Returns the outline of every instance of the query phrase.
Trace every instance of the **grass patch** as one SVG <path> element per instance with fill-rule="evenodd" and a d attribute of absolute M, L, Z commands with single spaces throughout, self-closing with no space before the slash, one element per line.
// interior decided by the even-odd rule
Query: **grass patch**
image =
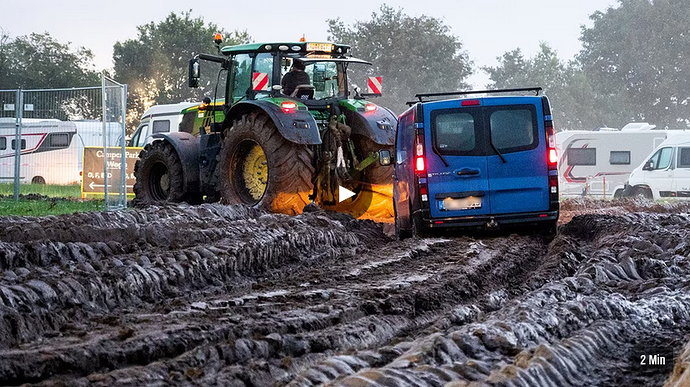
<path fill-rule="evenodd" d="M 67 214 L 77 212 L 102 211 L 104 208 L 104 200 L 87 200 L 81 199 L 81 189 L 80 185 L 56 185 L 34 184 L 20 184 L 20 201 L 14 202 L 14 185 L 11 183 L 0 183 L 0 216 L 41 216 Z"/>
<path fill-rule="evenodd" d="M 81 198 L 81 185 L 57 185 L 35 184 L 20 184 L 20 190 L 19 191 L 20 195 L 33 194 L 37 194 L 52 197 L 60 197 L 65 198 L 69 197 L 74 198 Z M 10 195 L 10 196 L 14 195 L 14 185 L 11 183 L 0 183 L 0 194 L 5 196 Z"/>
<path fill-rule="evenodd" d="M 35 200 L 21 199 L 16 203 L 13 198 L 2 198 L 0 201 L 0 216 L 41 216 L 67 214 L 77 212 L 102 211 L 105 203 L 101 200 L 53 200 L 49 199 Z"/>

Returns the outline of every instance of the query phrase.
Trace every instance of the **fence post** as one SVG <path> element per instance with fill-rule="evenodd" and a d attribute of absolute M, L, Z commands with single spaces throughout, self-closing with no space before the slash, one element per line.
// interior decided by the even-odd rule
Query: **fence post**
<path fill-rule="evenodd" d="M 108 138 L 107 131 L 107 95 L 106 84 L 105 71 L 101 72 L 102 86 L 102 119 L 103 141 L 104 162 L 103 166 L 104 174 L 104 204 L 106 211 L 108 208 L 108 193 L 109 189 L 108 172 L 107 162 L 108 158 L 107 156 L 108 146 L 107 142 Z"/>
<path fill-rule="evenodd" d="M 15 132 L 15 138 L 14 142 L 15 146 L 14 181 L 14 197 L 15 203 L 19 201 L 20 168 L 21 154 L 21 134 L 22 128 L 23 106 L 23 92 L 21 89 L 17 89 L 16 95 L 15 118 L 15 123 L 16 127 Z"/>
<path fill-rule="evenodd" d="M 127 208 L 127 173 L 126 160 L 127 162 L 126 153 L 126 142 L 125 138 L 126 132 L 126 109 L 127 89 L 127 85 L 125 84 L 121 86 L 122 96 L 122 111 L 121 109 L 122 116 L 121 120 L 122 124 L 121 141 L 121 160 L 120 193 L 122 202 L 121 204 L 122 208 Z"/>

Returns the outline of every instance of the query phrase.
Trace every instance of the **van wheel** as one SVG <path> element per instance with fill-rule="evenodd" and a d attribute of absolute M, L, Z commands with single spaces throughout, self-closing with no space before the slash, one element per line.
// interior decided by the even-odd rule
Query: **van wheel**
<path fill-rule="evenodd" d="M 32 178 L 31 184 L 46 184 L 46 183 L 45 179 L 41 176 L 36 176 Z"/>
<path fill-rule="evenodd" d="M 403 240 L 412 237 L 412 230 L 405 230 L 400 228 L 399 219 L 397 215 L 397 207 L 394 203 L 393 207 L 394 207 L 395 216 L 394 220 L 395 228 L 395 238 L 398 240 Z"/>
<path fill-rule="evenodd" d="M 413 236 L 421 238 L 424 238 L 429 236 L 429 230 L 424 227 L 422 220 L 420 215 L 413 215 L 411 216 L 412 228 L 412 232 Z"/>
<path fill-rule="evenodd" d="M 543 223 L 538 226 L 539 234 L 545 243 L 547 244 L 553 241 L 556 237 L 558 228 L 557 221 L 549 221 Z"/>
<path fill-rule="evenodd" d="M 133 188 L 135 195 L 134 204 L 148 204 L 166 202 L 180 202 L 184 199 L 183 182 L 183 174 L 182 165 L 178 155 L 172 145 L 166 141 L 156 141 L 146 145 L 135 164 L 134 173 L 136 178 L 136 182 Z"/>
<path fill-rule="evenodd" d="M 621 199 L 623 196 L 623 190 L 620 189 L 615 191 L 613 199 Z"/>
<path fill-rule="evenodd" d="M 648 189 L 640 187 L 638 187 L 633 190 L 633 197 L 637 198 L 648 199 L 653 199 L 653 195 L 652 194 Z"/>

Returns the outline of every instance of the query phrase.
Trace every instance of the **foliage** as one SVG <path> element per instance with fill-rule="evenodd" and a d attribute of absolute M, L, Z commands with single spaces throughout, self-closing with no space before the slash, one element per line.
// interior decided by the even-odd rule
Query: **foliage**
<path fill-rule="evenodd" d="M 380 8 L 379 12 L 372 13 L 371 21 L 358 21 L 348 27 L 339 18 L 327 20 L 329 39 L 335 42 L 349 44 L 353 47 L 353 56 L 372 62 L 372 66 L 365 71 L 367 76 L 383 76 L 383 96 L 376 102 L 400 112 L 405 109 L 404 102 L 412 100 L 417 93 L 461 90 L 469 86 L 464 82 L 472 72 L 472 64 L 459 39 L 450 33 L 450 28 L 438 19 L 427 16 L 412 17 L 404 14 L 402 9 L 395 9 L 384 4 Z"/>
<path fill-rule="evenodd" d="M 685 0 L 620 0 L 618 8 L 609 8 L 604 12 L 598 11 L 589 17 L 593 22 L 592 28 L 583 28 L 580 39 L 584 46 L 577 59 L 596 94 L 596 106 L 604 110 L 617 126 L 633 121 L 647 121 L 661 127 L 677 128 L 690 126 L 690 27 L 690 8 Z"/>
<path fill-rule="evenodd" d="M 491 82 L 488 87 L 492 89 L 533 87 L 543 87 L 545 95 L 549 97 L 555 122 L 558 129 L 591 129 L 605 125 L 599 123 L 599 119 L 589 102 L 592 98 L 592 90 L 587 79 L 575 63 L 566 63 L 558 58 L 557 52 L 545 43 L 541 43 L 539 52 L 532 58 L 525 58 L 519 48 L 505 53 L 497 59 L 500 63 L 494 67 L 486 67 L 482 68 L 489 75 Z"/>
<path fill-rule="evenodd" d="M 188 60 L 200 53 L 217 53 L 213 39 L 215 32 L 221 32 L 225 39 L 223 44 L 230 45 L 249 42 L 248 33 L 236 31 L 229 35 L 212 23 L 205 23 L 202 17 L 193 18 L 190 10 L 179 15 L 172 12 L 162 21 L 149 23 L 138 27 L 138 38 L 115 43 L 113 56 L 115 77 L 119 82 L 128 83 L 128 121 L 130 132 L 134 129 L 131 124 L 137 121 L 147 108 L 155 104 L 177 103 L 184 101 L 199 101 L 206 95 L 212 94 L 216 83 L 219 68 L 213 69 L 207 67 L 203 73 L 208 79 L 203 79 L 199 90 L 187 87 Z"/>
<path fill-rule="evenodd" d="M 90 50 L 80 47 L 74 50 L 70 47 L 70 43 L 64 44 L 57 41 L 47 33 L 40 34 L 36 33 L 11 39 L 4 31 L 0 30 L 0 89 L 13 89 L 20 88 L 27 89 L 75 87 L 100 85 L 99 77 L 92 64 L 93 56 Z"/>

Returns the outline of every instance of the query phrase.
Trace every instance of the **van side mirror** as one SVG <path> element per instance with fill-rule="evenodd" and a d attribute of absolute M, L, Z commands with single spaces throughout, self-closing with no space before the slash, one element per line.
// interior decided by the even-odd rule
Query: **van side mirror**
<path fill-rule="evenodd" d="M 199 58 L 194 58 L 189 60 L 189 68 L 188 83 L 189 87 L 194 88 L 198 88 L 200 81 L 200 67 Z"/>
<path fill-rule="evenodd" d="M 648 160 L 645 164 L 642 169 L 646 171 L 649 171 L 654 169 L 654 165 L 653 160 Z"/>
<path fill-rule="evenodd" d="M 392 156 L 389 150 L 383 150 L 379 151 L 379 161 L 380 165 L 385 166 L 391 165 L 393 161 L 392 160 Z"/>

